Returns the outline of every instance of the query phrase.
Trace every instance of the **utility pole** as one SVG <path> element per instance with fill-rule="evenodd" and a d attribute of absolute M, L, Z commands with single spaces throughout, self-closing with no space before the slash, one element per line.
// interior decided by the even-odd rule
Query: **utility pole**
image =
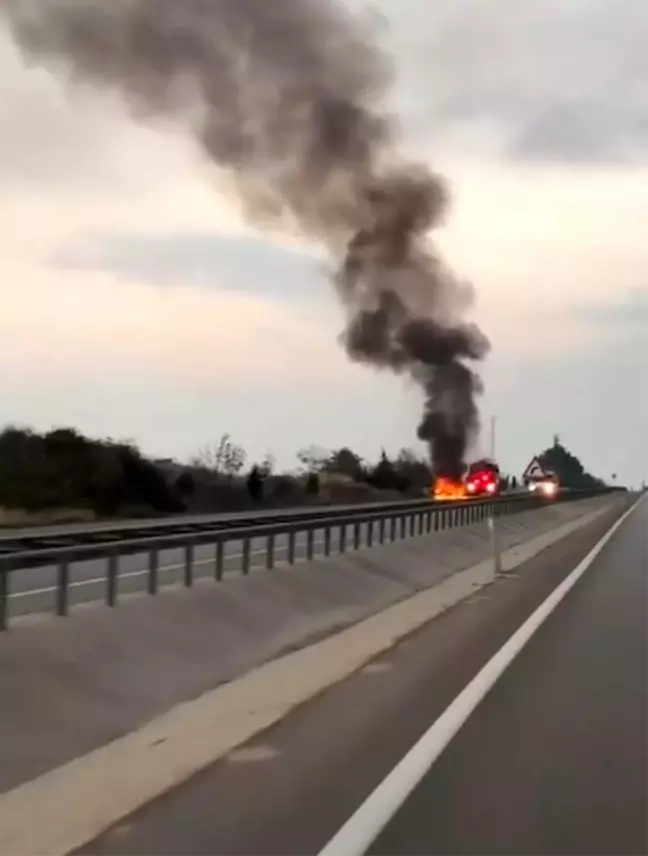
<path fill-rule="evenodd" d="M 494 576 L 500 575 L 502 571 L 501 555 L 495 505 L 494 499 L 489 505 L 488 525 L 491 537 L 491 544 L 493 563 L 493 570 Z M 490 431 L 490 457 L 495 462 L 495 458 L 496 444 L 495 440 L 496 432 L 496 415 L 491 416 Z"/>

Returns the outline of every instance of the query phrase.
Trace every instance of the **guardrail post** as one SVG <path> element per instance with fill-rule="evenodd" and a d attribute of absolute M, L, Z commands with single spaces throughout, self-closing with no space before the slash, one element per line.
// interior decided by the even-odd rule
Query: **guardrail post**
<path fill-rule="evenodd" d="M 56 610 L 57 615 L 63 617 L 68 615 L 69 574 L 69 560 L 63 559 L 59 564 L 57 570 Z"/>
<path fill-rule="evenodd" d="M 401 515 L 400 520 L 400 538 L 405 540 L 407 529 L 407 515 Z"/>
<path fill-rule="evenodd" d="M 339 542 L 339 552 L 343 554 L 346 550 L 346 526 L 343 522 L 340 527 Z"/>
<path fill-rule="evenodd" d="M 250 549 L 251 545 L 250 538 L 244 538 L 243 542 L 242 559 L 242 571 L 243 575 L 248 575 L 250 568 Z"/>
<path fill-rule="evenodd" d="M 381 517 L 379 521 L 379 543 L 383 545 L 385 538 L 385 518 Z"/>
<path fill-rule="evenodd" d="M 224 547 L 225 543 L 223 539 L 219 538 L 216 542 L 215 555 L 215 577 L 216 581 L 221 581 L 223 576 L 224 568 Z"/>
<path fill-rule="evenodd" d="M 357 550 L 360 548 L 360 541 L 361 527 L 359 523 L 355 523 L 353 530 L 353 537 L 354 549 Z"/>
<path fill-rule="evenodd" d="M 331 551 L 331 528 L 327 525 L 324 530 L 324 555 L 329 558 Z"/>
<path fill-rule="evenodd" d="M 275 535 L 271 533 L 267 536 L 266 549 L 266 569 L 271 570 L 274 568 L 275 546 Z"/>
<path fill-rule="evenodd" d="M 295 558 L 296 536 L 295 531 L 291 530 L 288 534 L 288 563 L 292 566 L 295 562 Z"/>
<path fill-rule="evenodd" d="M 392 516 L 390 519 L 390 541 L 393 542 L 396 540 L 396 536 L 397 522 L 396 516 Z"/>
<path fill-rule="evenodd" d="M 489 505 L 489 511 L 488 522 L 491 538 L 491 546 L 493 565 L 493 571 L 495 577 L 502 573 L 502 566 L 498 527 L 497 525 L 498 503 L 491 502 Z"/>
<path fill-rule="evenodd" d="M 158 592 L 158 582 L 159 560 L 159 551 L 157 548 L 153 548 L 150 552 L 149 560 L 150 564 L 148 579 L 148 593 L 155 596 Z"/>
<path fill-rule="evenodd" d="M 314 554 L 314 536 L 315 532 L 313 528 L 309 528 L 307 531 L 307 558 L 309 561 L 313 560 Z"/>
<path fill-rule="evenodd" d="M 409 537 L 414 537 L 416 533 L 416 513 L 412 512 L 409 517 Z"/>
<path fill-rule="evenodd" d="M 367 546 L 372 548 L 373 542 L 373 534 L 374 524 L 373 520 L 369 520 L 367 524 Z"/>
<path fill-rule="evenodd" d="M 108 607 L 116 607 L 118 590 L 119 558 L 119 554 L 116 550 L 112 550 L 108 557 L 107 568 L 107 592 L 106 597 Z"/>
<path fill-rule="evenodd" d="M 9 591 L 9 570 L 0 563 L 0 631 L 6 631 L 8 627 L 8 613 Z"/>
<path fill-rule="evenodd" d="M 190 543 L 185 546 L 184 578 L 184 585 L 188 588 L 193 586 L 194 578 L 193 572 L 194 548 L 193 544 Z"/>

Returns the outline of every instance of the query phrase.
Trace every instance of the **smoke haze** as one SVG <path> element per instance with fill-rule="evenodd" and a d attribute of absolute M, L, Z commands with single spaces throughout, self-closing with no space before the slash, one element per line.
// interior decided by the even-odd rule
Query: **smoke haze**
<path fill-rule="evenodd" d="M 435 256 L 427 235 L 444 214 L 447 198 L 443 182 L 423 165 L 405 162 L 399 151 L 398 122 L 383 111 L 393 75 L 389 60 L 373 38 L 370 26 L 333 0 L 50 0 L 6 0 L 1 10 L 17 43 L 28 55 L 78 85 L 97 85 L 118 91 L 136 118 L 144 122 L 168 117 L 183 122 L 210 160 L 222 170 L 234 186 L 248 218 L 257 225 L 297 234 L 325 245 L 337 267 L 334 283 L 347 312 L 347 326 L 341 338 L 351 359 L 410 376 L 424 390 L 425 404 L 417 435 L 428 443 L 436 472 L 457 477 L 469 443 L 478 429 L 476 397 L 482 389 L 468 362 L 483 358 L 489 343 L 476 327 L 462 321 L 471 293 Z"/>

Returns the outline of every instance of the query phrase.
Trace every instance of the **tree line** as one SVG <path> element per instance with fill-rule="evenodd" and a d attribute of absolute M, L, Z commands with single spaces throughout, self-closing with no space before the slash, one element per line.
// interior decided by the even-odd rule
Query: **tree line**
<path fill-rule="evenodd" d="M 562 485 L 571 488 L 591 488 L 605 485 L 604 481 L 587 472 L 579 459 L 565 448 L 556 435 L 552 446 L 548 448 L 538 456 L 541 465 L 557 474 Z"/>
<path fill-rule="evenodd" d="M 421 496 L 429 487 L 434 476 L 427 460 L 410 449 L 402 449 L 391 458 L 384 449 L 376 462 L 366 460 L 346 446 L 332 451 L 311 445 L 296 453 L 301 467 L 295 474 L 277 472 L 274 457 L 268 452 L 261 461 L 249 462 L 245 449 L 228 434 L 201 449 L 188 463 L 146 458 L 133 442 L 89 438 L 72 428 L 60 428 L 43 433 L 12 426 L 0 431 L 0 507 L 36 512 L 48 509 L 86 509 L 98 517 L 238 510 L 261 505 L 274 506 L 332 501 L 339 502 Z M 540 455 L 541 462 L 555 471 L 567 487 L 586 487 L 602 483 L 585 471 L 580 461 L 556 440 L 553 446 Z"/>

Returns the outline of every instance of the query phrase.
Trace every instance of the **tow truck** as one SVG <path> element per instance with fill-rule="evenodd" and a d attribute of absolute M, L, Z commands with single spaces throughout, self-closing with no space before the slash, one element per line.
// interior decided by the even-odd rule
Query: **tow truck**
<path fill-rule="evenodd" d="M 457 480 L 441 476 L 434 479 L 429 489 L 429 496 L 436 501 L 460 501 L 469 499 L 474 497 L 495 496 L 499 495 L 501 488 L 500 470 L 495 462 L 489 459 L 482 459 L 473 463 L 466 468 L 463 477 Z"/>
<path fill-rule="evenodd" d="M 499 495 L 501 488 L 501 483 L 499 467 L 494 461 L 487 459 L 482 459 L 471 464 L 468 469 L 465 480 L 467 495 L 471 497 L 484 496 L 494 496 Z"/>

